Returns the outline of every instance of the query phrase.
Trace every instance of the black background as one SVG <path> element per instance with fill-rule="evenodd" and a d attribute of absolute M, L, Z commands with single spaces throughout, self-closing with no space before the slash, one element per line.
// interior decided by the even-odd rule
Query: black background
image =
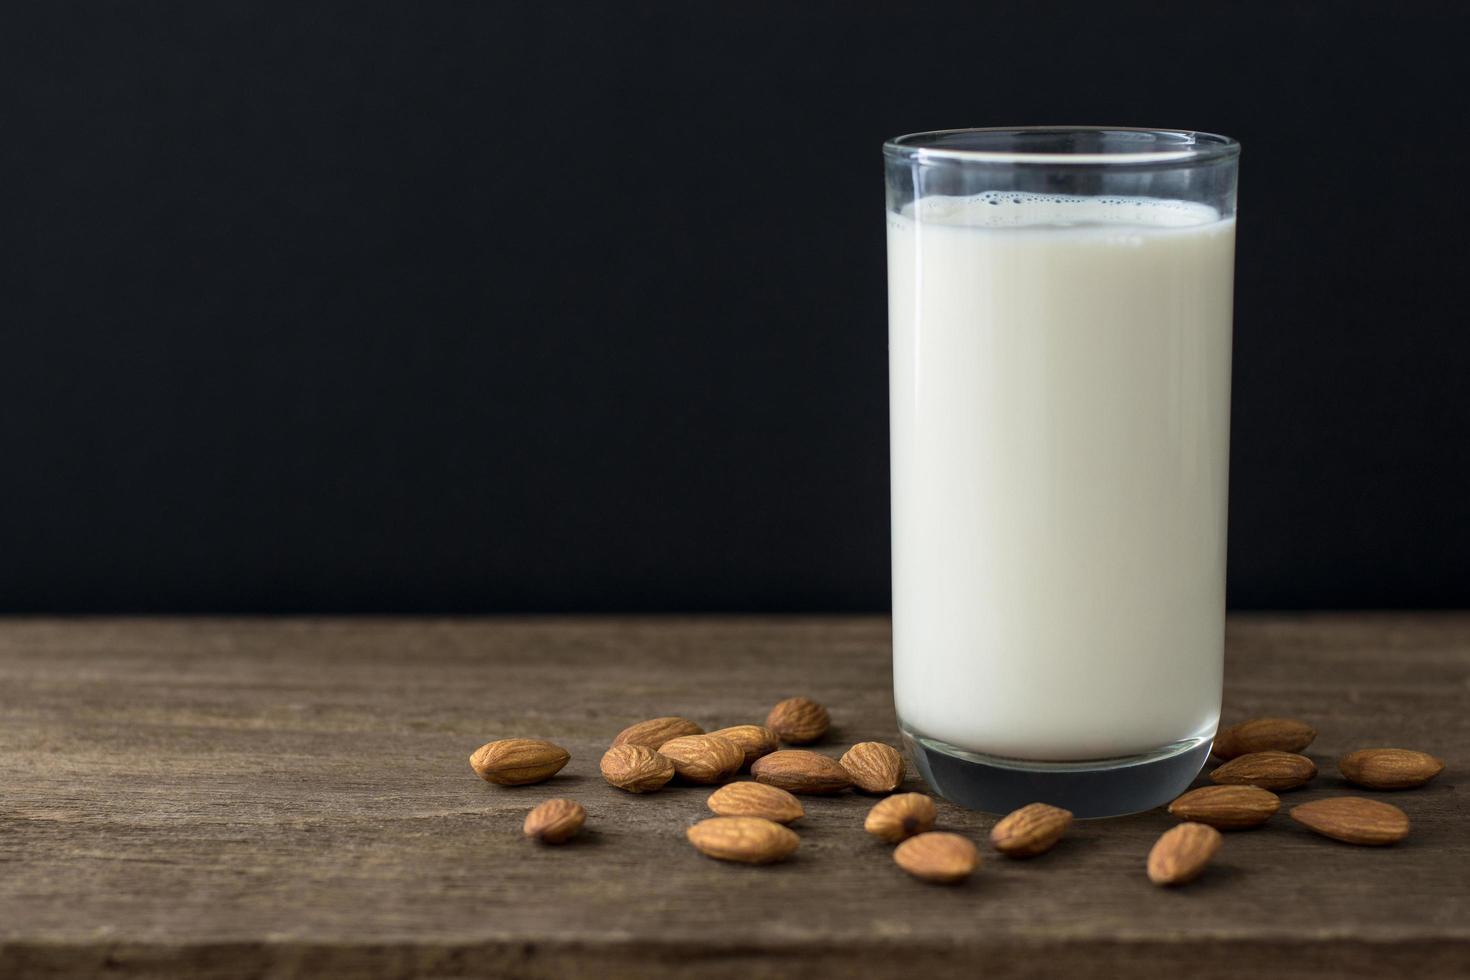
<path fill-rule="evenodd" d="M 1467 15 L 1453 3 L 794 3 L 216 3 L 12 5 L 0 36 L 6 123 L 0 370 L 0 608 L 10 611 L 380 611 L 884 609 L 888 601 L 886 344 L 880 141 L 901 132 L 970 125 L 1082 123 L 1197 128 L 1242 140 L 1229 598 L 1235 608 L 1470 605 L 1470 334 L 1465 321 L 1470 238 Z"/>

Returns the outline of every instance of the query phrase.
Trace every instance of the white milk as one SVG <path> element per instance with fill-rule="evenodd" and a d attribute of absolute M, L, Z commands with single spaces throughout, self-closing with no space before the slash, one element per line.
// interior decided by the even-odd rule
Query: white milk
<path fill-rule="evenodd" d="M 899 716 L 911 731 L 970 751 L 1027 760 L 1074 761 L 1124 757 L 1215 732 L 1221 696 L 1234 224 L 1204 205 L 1143 199 L 1057 198 L 993 193 L 970 198 L 929 197 L 888 218 L 895 696 Z"/>

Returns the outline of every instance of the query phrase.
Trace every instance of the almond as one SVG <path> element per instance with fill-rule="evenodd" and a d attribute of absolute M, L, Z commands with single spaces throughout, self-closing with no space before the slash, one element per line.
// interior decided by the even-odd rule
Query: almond
<path fill-rule="evenodd" d="M 1422 786 L 1444 770 L 1443 761 L 1429 754 L 1412 750 L 1388 748 L 1358 750 L 1342 758 L 1338 763 L 1339 772 L 1350 782 L 1369 789 L 1394 790 Z"/>
<path fill-rule="evenodd" d="M 574 801 L 565 799 L 551 799 L 542 803 L 529 812 L 523 824 L 523 831 L 526 836 L 548 844 L 560 844 L 574 836 L 584 824 L 586 815 L 583 807 Z"/>
<path fill-rule="evenodd" d="M 1218 785 L 1195 789 L 1184 794 L 1168 805 L 1168 812 L 1182 820 L 1201 823 L 1220 829 L 1241 829 L 1260 826 L 1279 810 L 1280 800 L 1273 792 L 1251 785 Z"/>
<path fill-rule="evenodd" d="M 1209 776 L 1214 783 L 1229 785 L 1250 785 L 1273 791 L 1287 790 L 1304 785 L 1317 775 L 1316 765 L 1304 756 L 1282 751 L 1270 750 L 1241 755 L 1214 770 Z"/>
<path fill-rule="evenodd" d="M 687 783 L 708 784 L 725 781 L 737 773 L 744 762 L 744 753 L 736 743 L 720 736 L 701 734 L 678 737 L 665 742 L 658 753 L 671 761 L 678 776 Z"/>
<path fill-rule="evenodd" d="M 1289 814 L 1291 818 L 1319 834 L 1351 844 L 1375 846 L 1394 843 L 1407 837 L 1410 827 L 1408 816 L 1397 807 L 1381 801 L 1358 797 L 1337 797 L 1312 801 L 1292 808 Z"/>
<path fill-rule="evenodd" d="M 929 797 L 920 793 L 906 793 L 888 797 L 872 807 L 866 818 L 864 827 L 867 832 L 887 842 L 897 843 L 917 834 L 927 832 L 933 827 L 936 817 L 935 805 Z"/>
<path fill-rule="evenodd" d="M 621 731 L 613 740 L 612 745 L 631 744 L 641 745 L 657 750 L 665 743 L 676 737 L 703 734 L 704 730 L 700 726 L 685 718 L 674 716 L 668 716 L 643 721 L 629 726 Z"/>
<path fill-rule="evenodd" d="M 1039 855 L 1049 850 L 1055 845 L 1072 822 L 1073 815 L 1070 811 L 1036 801 L 1016 810 L 1000 820 L 991 831 L 990 840 L 995 849 L 1010 857 L 1023 858 Z"/>
<path fill-rule="evenodd" d="M 1265 717 L 1248 720 L 1221 730 L 1214 739 L 1212 753 L 1224 761 L 1246 754 L 1272 750 L 1294 753 L 1299 753 L 1311 744 L 1317 733 L 1311 726 L 1293 719 Z"/>
<path fill-rule="evenodd" d="M 774 752 L 759 759 L 751 766 L 751 772 L 757 781 L 796 793 L 813 794 L 827 794 L 840 792 L 851 786 L 851 779 L 846 769 L 834 759 L 811 751 L 787 749 Z"/>
<path fill-rule="evenodd" d="M 829 730 L 830 719 L 827 709 L 820 704 L 806 697 L 793 697 L 780 702 L 770 710 L 765 725 L 775 732 L 781 740 L 791 744 L 804 744 L 817 741 Z"/>
<path fill-rule="evenodd" d="M 756 725 L 739 725 L 718 730 L 709 734 L 727 738 L 740 746 L 744 753 L 744 764 L 748 766 L 757 759 L 779 748 L 779 737 L 770 728 Z"/>
<path fill-rule="evenodd" d="M 1161 836 L 1150 852 L 1147 863 L 1147 875 L 1154 884 L 1164 886 L 1184 884 L 1198 877 L 1221 847 L 1223 838 L 1217 829 L 1202 823 L 1186 822 L 1174 827 Z"/>
<path fill-rule="evenodd" d="M 655 791 L 665 786 L 676 773 L 672 761 L 647 746 L 631 743 L 613 745 L 603 756 L 600 763 L 600 769 L 606 781 L 612 786 L 637 794 Z"/>
<path fill-rule="evenodd" d="M 904 761 L 897 750 L 886 744 L 878 742 L 864 742 L 853 745 L 839 760 L 840 764 L 848 773 L 854 786 L 862 792 L 878 794 L 891 793 L 901 785 L 904 777 Z"/>
<path fill-rule="evenodd" d="M 708 809 L 719 815 L 757 817 L 784 824 L 790 823 L 804 816 L 804 810 L 800 802 L 791 793 L 774 786 L 753 782 L 739 782 L 728 784 L 714 792 L 707 800 Z"/>
<path fill-rule="evenodd" d="M 953 884 L 968 878 L 979 864 L 979 854 L 974 844 L 958 834 L 943 832 L 926 832 L 907 839 L 894 850 L 894 860 L 902 869 L 915 877 L 934 883 Z"/>
<path fill-rule="evenodd" d="M 512 738 L 490 742 L 477 749 L 470 757 L 470 765 L 479 776 L 488 782 L 508 786 L 532 784 L 546 780 L 563 768 L 571 757 L 566 750 L 548 741 L 522 738 Z"/>
<path fill-rule="evenodd" d="M 738 816 L 719 816 L 701 821 L 688 829 L 686 835 L 695 848 L 704 854 L 715 859 L 752 864 L 766 864 L 780 861 L 791 855 L 799 846 L 799 838 L 793 831 L 772 821 L 756 817 Z"/>

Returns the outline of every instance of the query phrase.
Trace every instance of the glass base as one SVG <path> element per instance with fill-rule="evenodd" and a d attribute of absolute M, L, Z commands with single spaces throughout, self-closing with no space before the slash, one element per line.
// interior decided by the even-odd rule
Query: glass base
<path fill-rule="evenodd" d="M 1112 817 L 1146 811 L 1172 801 L 1186 789 L 1202 769 L 1211 750 L 1211 738 L 1188 739 L 1133 757 L 1073 763 L 1050 763 L 994 757 L 968 751 L 916 734 L 901 724 L 901 733 L 924 780 L 939 796 L 968 809 L 1004 814 L 1035 801 L 1068 809 L 1078 818 Z"/>

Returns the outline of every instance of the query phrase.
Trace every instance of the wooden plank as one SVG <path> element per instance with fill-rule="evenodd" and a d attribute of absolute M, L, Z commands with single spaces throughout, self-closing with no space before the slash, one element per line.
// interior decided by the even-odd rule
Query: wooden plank
<path fill-rule="evenodd" d="M 1052 854 L 1024 863 L 989 858 L 970 884 L 950 890 L 910 881 L 860 828 L 868 798 L 810 799 L 797 858 L 769 869 L 723 865 L 698 856 L 683 840 L 684 827 L 705 815 L 707 789 L 679 788 L 635 798 L 606 787 L 596 771 L 602 747 L 625 724 L 651 715 L 682 712 L 711 727 L 759 719 L 778 697 L 807 692 L 833 708 L 831 752 L 861 738 L 894 741 L 886 621 L 877 619 L 321 620 L 13 620 L 0 626 L 0 976 L 513 976 L 520 977 L 801 976 L 1112 976 L 1187 969 L 1195 976 L 1463 976 L 1470 973 L 1470 845 L 1461 786 L 1470 747 L 1470 615 L 1235 617 L 1230 626 L 1226 721 L 1261 713 L 1295 714 L 1318 725 L 1319 779 L 1287 804 L 1344 792 L 1330 760 L 1360 745 L 1405 744 L 1446 757 L 1451 767 L 1429 788 L 1384 796 L 1411 813 L 1414 834 L 1391 849 L 1352 848 L 1312 836 L 1280 816 L 1267 829 L 1229 835 L 1216 867 L 1189 889 L 1160 891 L 1143 878 L 1143 855 L 1172 820 L 1160 813 L 1081 824 Z M 480 742 L 511 734 L 550 737 L 572 751 L 572 763 L 551 783 L 511 790 L 474 778 L 465 759 Z M 550 795 L 578 798 L 590 813 L 585 838 L 558 849 L 520 839 L 523 812 Z M 994 819 L 943 805 L 941 825 L 982 839 Z"/>

